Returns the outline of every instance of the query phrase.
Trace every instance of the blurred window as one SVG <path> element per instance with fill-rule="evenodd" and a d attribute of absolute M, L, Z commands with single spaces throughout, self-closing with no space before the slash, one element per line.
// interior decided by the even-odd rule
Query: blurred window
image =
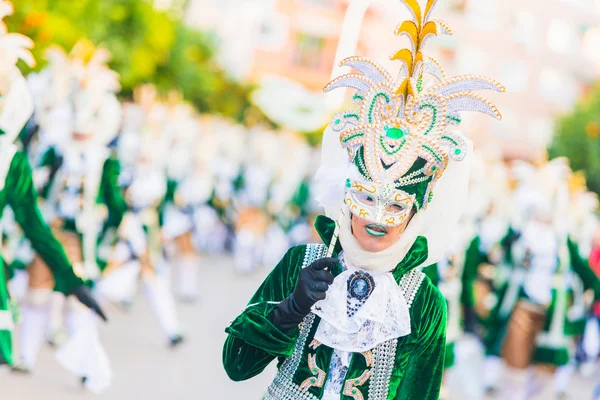
<path fill-rule="evenodd" d="M 536 22 L 534 14 L 528 11 L 517 11 L 514 15 L 513 29 L 512 34 L 514 40 L 519 43 L 525 46 L 529 49 L 533 49 L 537 47 L 537 39 Z"/>
<path fill-rule="evenodd" d="M 297 37 L 296 46 L 293 57 L 294 64 L 303 67 L 314 69 L 319 69 L 322 63 L 323 53 L 325 45 L 325 38 L 305 34 L 299 34 Z"/>
<path fill-rule="evenodd" d="M 554 98 L 561 96 L 562 88 L 562 77 L 560 72 L 554 69 L 550 68 L 544 68 L 539 75 L 540 93 L 543 98 L 551 102 Z"/>
<path fill-rule="evenodd" d="M 550 23 L 548 29 L 548 34 L 547 38 L 548 46 L 552 51 L 564 54 L 575 52 L 578 42 L 577 38 L 578 36 L 575 27 L 564 20 L 560 19 L 553 19 Z"/>
<path fill-rule="evenodd" d="M 562 72 L 552 68 L 544 68 L 539 75 L 539 85 L 540 95 L 547 101 L 563 109 L 570 109 L 575 103 L 580 89 L 576 81 L 571 77 Z"/>
<path fill-rule="evenodd" d="M 506 86 L 508 92 L 515 92 L 522 93 L 527 91 L 529 87 L 529 68 L 526 62 L 522 60 L 510 60 L 502 63 L 500 74 L 500 82 Z"/>
<path fill-rule="evenodd" d="M 478 29 L 484 31 L 493 31 L 497 26 L 497 4 L 495 0 L 478 0 L 474 1 L 471 1 L 467 3 L 469 22 Z"/>
<path fill-rule="evenodd" d="M 596 0 L 559 0 L 559 2 L 565 4 L 581 8 L 589 9 L 593 9 L 595 5 L 597 5 L 598 1 Z"/>
<path fill-rule="evenodd" d="M 582 45 L 583 49 L 583 53 L 585 57 L 592 61 L 598 67 L 600 67 L 600 52 L 597 50 L 600 49 L 600 28 L 592 28 L 587 31 L 584 36 Z"/>
<path fill-rule="evenodd" d="M 486 56 L 484 52 L 478 48 L 460 47 L 457 51 L 458 70 L 468 74 L 489 74 L 493 73 L 487 68 Z"/>
<path fill-rule="evenodd" d="M 313 6 L 328 8 L 333 6 L 334 0 L 301 0 L 302 3 Z"/>
<path fill-rule="evenodd" d="M 258 28 L 257 47 L 263 50 L 274 52 L 278 52 L 282 50 L 287 39 L 288 29 L 287 17 L 284 15 L 276 13 L 266 18 L 259 24 Z"/>

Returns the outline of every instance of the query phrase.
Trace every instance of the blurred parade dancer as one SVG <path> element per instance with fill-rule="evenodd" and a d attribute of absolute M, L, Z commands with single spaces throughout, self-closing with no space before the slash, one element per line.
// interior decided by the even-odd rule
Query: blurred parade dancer
<path fill-rule="evenodd" d="M 2 158 L 4 175 L 0 195 L 2 199 L 2 209 L 8 205 L 12 208 L 15 220 L 21 227 L 25 235 L 40 258 L 45 264 L 45 270 L 37 273 L 30 269 L 29 290 L 24 301 L 23 314 L 23 328 L 32 327 L 24 337 L 26 342 L 32 336 L 43 337 L 47 315 L 47 307 L 53 290 L 75 296 L 77 300 L 69 298 L 78 307 L 83 307 L 82 303 L 104 318 L 102 311 L 94 300 L 89 289 L 81 278 L 77 276 L 62 247 L 43 220 L 37 205 L 37 194 L 33 184 L 32 173 L 25 154 L 17 150 L 13 142 L 33 112 L 34 105 L 25 81 L 15 63 L 21 58 L 33 66 L 34 60 L 28 50 L 32 45 L 31 41 L 25 37 L 15 34 L 8 34 L 5 24 L 0 20 L 0 48 L 3 53 L 0 65 L 0 128 L 3 154 Z M 11 334 L 13 319 L 9 306 L 9 300 L 4 273 L 4 266 L 0 270 L 0 343 L 0 363 L 13 364 Z M 33 366 L 34 356 L 27 359 L 28 351 L 37 351 L 38 344 L 29 342 L 30 346 L 23 355 L 24 363 L 14 370 L 19 371 L 28 371 Z M 0 1 L 0 19 L 12 13 L 12 4 L 6 1 Z M 86 313 L 94 314 L 86 309 Z"/>
<path fill-rule="evenodd" d="M 233 246 L 234 263 L 237 271 L 241 273 L 247 273 L 252 272 L 262 265 L 265 252 L 271 246 L 280 247 L 279 243 L 275 242 L 271 243 L 267 242 L 266 237 L 270 222 L 267 207 L 270 187 L 274 178 L 279 160 L 280 142 L 274 132 L 256 129 L 249 132 L 249 137 L 240 175 L 240 181 L 234 204 L 235 214 L 235 236 Z M 242 136 L 239 140 L 246 140 Z"/>
<path fill-rule="evenodd" d="M 533 371 L 530 367 L 534 364 L 550 364 L 556 368 L 554 386 L 555 395 L 560 398 L 566 395 L 568 383 L 573 372 L 572 361 L 575 343 L 573 335 L 577 328 L 577 318 L 572 317 L 579 305 L 577 293 L 591 287 L 598 296 L 600 287 L 598 280 L 581 257 L 576 245 L 568 236 L 565 213 L 560 212 L 569 208 L 568 190 L 566 184 L 570 170 L 563 159 L 557 159 L 537 167 L 523 163 L 516 164 L 514 170 L 520 185 L 515 192 L 515 227 L 521 235 L 510 246 L 510 259 L 513 265 L 508 287 L 500 304 L 511 309 L 503 341 L 501 353 L 508 367 L 503 397 L 514 399 L 526 399 L 531 397 L 536 389 L 532 379 Z"/>
<path fill-rule="evenodd" d="M 169 286 L 169 267 L 165 257 L 161 234 L 161 211 L 167 190 L 166 160 L 168 139 L 164 130 L 167 114 L 167 106 L 157 101 L 152 94 L 140 100 L 138 104 L 127 104 L 125 111 L 126 120 L 135 120 L 133 125 L 125 124 L 126 128 L 137 132 L 136 152 L 132 159 L 133 163 L 126 180 L 121 182 L 126 188 L 126 196 L 129 209 L 118 231 L 118 241 L 99 286 L 101 293 L 112 301 L 130 305 L 136 292 L 137 280 L 140 276 L 144 286 L 144 290 L 154 314 L 172 346 L 176 346 L 183 341 L 174 299 Z"/>
<path fill-rule="evenodd" d="M 502 86 L 489 78 L 469 76 L 445 80 L 438 64 L 422 56 L 422 28 L 429 25 L 434 32 L 448 32 L 447 27 L 429 19 L 436 1 L 428 1 L 423 10 L 417 2 L 405 1 L 414 19 L 400 25 L 398 32 L 407 33 L 412 40 L 412 48 L 399 51 L 395 58 L 403 61 L 399 82 L 378 65 L 362 57 L 350 57 L 341 63 L 359 71 L 335 79 L 326 87 L 326 91 L 341 87 L 355 88 L 354 100 L 360 107 L 340 111 L 333 118 L 324 135 L 322 166 L 318 175 L 323 188 L 320 198 L 327 215 L 336 218 L 319 217 L 315 223 L 324 243 L 292 247 L 262 284 L 243 311 L 226 330 L 228 334 L 223 351 L 224 368 L 232 380 L 239 381 L 253 378 L 277 358 L 279 370 L 264 399 L 338 399 L 342 397 L 408 400 L 413 399 L 434 400 L 439 398 L 446 342 L 446 304 L 440 293 L 418 268 L 438 262 L 455 231 L 466 196 L 472 146 L 454 127 L 460 122 L 460 111 L 481 111 L 500 119 L 497 109 L 474 92 L 480 89 L 503 91 Z M 432 73 L 441 81 L 431 86 L 425 84 L 424 72 Z M 462 98 L 455 102 L 453 94 L 461 93 Z M 476 107 L 466 99 L 478 99 Z"/>
<path fill-rule="evenodd" d="M 101 232 L 108 226 L 118 226 L 126 209 L 126 205 L 117 184 L 119 168 L 118 161 L 112 157 L 107 145 L 117 133 L 120 125 L 121 108 L 115 94 L 119 89 L 118 76 L 105 65 L 111 55 L 104 49 L 95 50 L 87 41 L 77 43 L 70 56 L 55 48 L 52 55 L 62 59 L 61 64 L 68 67 L 70 96 L 61 99 L 65 102 L 56 105 L 70 122 L 67 129 L 68 135 L 54 142 L 54 146 L 48 147 L 41 158 L 41 171 L 47 171 L 37 183 L 41 186 L 45 201 L 46 216 L 80 275 L 90 280 L 98 279 L 100 271 L 97 262 L 97 245 Z M 69 339 L 57 352 L 57 358 L 63 366 L 84 379 L 86 387 L 93 391 L 102 391 L 110 384 L 111 376 L 109 363 L 98 337 L 96 322 L 92 316 L 71 300 L 68 305 L 67 324 Z M 41 323 L 32 323 L 33 316 L 42 312 L 44 305 L 40 304 L 23 312 L 21 351 L 30 364 L 34 364 L 41 338 L 37 332 L 44 329 Z M 48 285 L 47 267 L 43 260 L 36 258 L 30 268 L 30 294 L 34 294 Z M 52 118 L 44 119 L 44 111 L 52 115 L 52 110 L 45 109 L 38 113 L 41 132 L 47 132 L 44 123 L 52 123 Z"/>
<path fill-rule="evenodd" d="M 515 235 L 510 229 L 510 194 L 508 171 L 502 162 L 496 159 L 492 154 L 481 153 L 476 155 L 472 171 L 470 190 L 465 219 L 474 228 L 473 237 L 466 251 L 464 269 L 470 277 L 474 276 L 473 288 L 465 290 L 473 296 L 473 316 L 478 322 L 477 334 L 481 337 L 484 350 L 483 386 L 487 392 L 492 393 L 501 385 L 503 363 L 500 357 L 500 350 L 510 309 L 503 302 L 511 267 L 506 262 L 506 252 Z"/>
<path fill-rule="evenodd" d="M 198 235 L 206 234 L 211 235 L 219 219 L 209 204 L 214 188 L 213 161 L 216 154 L 210 150 L 215 148 L 215 135 L 200 130 L 200 124 L 190 105 L 178 102 L 171 107 L 169 118 L 172 122 L 168 124 L 170 144 L 169 149 L 170 156 L 167 161 L 168 188 L 165 203 L 162 230 L 162 236 L 167 243 L 172 245 L 169 257 L 172 264 L 178 298 L 186 303 L 192 303 L 198 300 L 201 258 L 198 249 Z"/>
<path fill-rule="evenodd" d="M 570 364 L 560 372 L 563 378 L 555 380 L 558 390 L 566 393 L 568 384 L 577 367 L 585 378 L 594 372 L 596 360 L 600 349 L 600 341 L 599 326 L 597 320 L 594 316 L 594 303 L 585 294 L 584 290 L 589 286 L 580 280 L 572 278 L 571 284 L 572 288 L 572 304 L 568 312 L 569 332 L 575 341 L 575 356 L 571 358 Z M 596 262 L 593 250 L 595 239 L 600 230 L 600 222 L 596 213 L 599 203 L 597 194 L 588 191 L 585 176 L 580 171 L 572 173 L 568 181 L 569 193 L 568 231 L 571 246 L 572 258 L 578 258 L 583 264 L 587 259 L 587 264 L 597 278 Z"/>
<path fill-rule="evenodd" d="M 310 234 L 310 228 L 306 224 L 308 198 L 310 194 L 306 181 L 310 172 L 315 172 L 310 169 L 310 163 L 312 159 L 312 153 L 307 143 L 294 133 L 285 131 L 278 133 L 280 156 L 274 177 L 270 185 L 266 209 L 271 219 L 265 239 L 268 244 L 265 249 L 263 256 L 263 265 L 275 265 L 283 256 L 290 245 L 303 244 L 309 242 Z"/>

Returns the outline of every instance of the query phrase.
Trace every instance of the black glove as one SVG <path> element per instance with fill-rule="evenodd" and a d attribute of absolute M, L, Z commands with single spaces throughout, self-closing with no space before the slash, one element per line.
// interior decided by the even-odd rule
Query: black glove
<path fill-rule="evenodd" d="M 325 299 L 328 288 L 333 283 L 334 277 L 327 269 L 336 265 L 340 261 L 336 258 L 323 258 L 314 262 L 307 267 L 302 269 L 300 272 L 296 288 L 292 294 L 278 305 L 269 316 L 272 323 L 283 332 L 286 333 L 294 329 L 310 312 L 312 307 L 317 301 Z"/>
<path fill-rule="evenodd" d="M 80 302 L 93 311 L 103 320 L 107 323 L 107 319 L 104 313 L 96 301 L 93 296 L 90 288 L 84 285 L 82 285 L 75 288 L 71 294 L 75 296 Z"/>

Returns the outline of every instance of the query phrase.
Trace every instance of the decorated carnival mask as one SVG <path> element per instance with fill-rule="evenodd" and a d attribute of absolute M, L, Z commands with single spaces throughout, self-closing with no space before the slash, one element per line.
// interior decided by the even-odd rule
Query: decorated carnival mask
<path fill-rule="evenodd" d="M 369 181 L 356 174 L 357 176 L 348 179 L 346 184 L 347 188 L 345 201 L 351 212 L 357 216 L 375 224 L 393 227 L 402 225 L 409 216 L 415 203 L 415 195 L 401 190 L 397 189 L 393 183 L 388 183 L 380 184 Z"/>

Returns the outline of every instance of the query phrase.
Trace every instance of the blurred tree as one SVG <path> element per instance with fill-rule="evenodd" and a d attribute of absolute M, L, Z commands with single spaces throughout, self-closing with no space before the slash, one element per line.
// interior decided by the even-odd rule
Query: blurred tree
<path fill-rule="evenodd" d="M 562 156 L 568 157 L 573 170 L 584 170 L 590 190 L 600 194 L 600 86 L 597 86 L 583 99 L 577 105 L 571 114 L 563 117 L 557 122 L 557 127 L 549 153 L 551 158 Z"/>
<path fill-rule="evenodd" d="M 43 53 L 50 44 L 57 44 L 69 51 L 80 38 L 85 37 L 94 43 L 107 47 L 114 55 L 110 65 L 121 74 L 122 94 L 128 97 L 132 92 L 133 88 L 143 83 L 153 83 L 164 93 L 174 89 L 181 91 L 185 98 L 197 106 L 200 111 L 220 113 L 241 122 L 252 107 L 249 100 L 250 86 L 231 80 L 216 63 L 214 57 L 214 40 L 210 35 L 187 27 L 172 12 L 156 10 L 148 0 L 16 0 L 15 5 L 15 15 L 7 18 L 9 28 L 25 34 L 32 38 L 36 45 L 34 53 L 38 61 L 37 70 L 44 67 Z M 24 72 L 28 73 L 26 65 L 22 65 Z"/>

